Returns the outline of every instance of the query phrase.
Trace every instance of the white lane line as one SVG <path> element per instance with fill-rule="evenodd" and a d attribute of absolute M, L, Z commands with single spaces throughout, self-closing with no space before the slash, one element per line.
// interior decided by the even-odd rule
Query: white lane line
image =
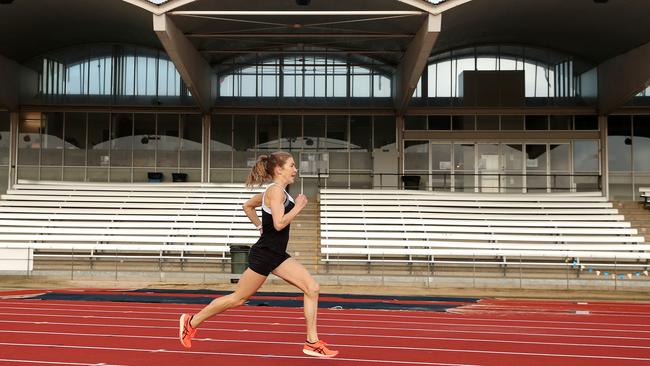
<path fill-rule="evenodd" d="M 339 318 L 351 317 L 351 320 L 339 319 L 336 320 L 358 322 L 360 318 L 384 318 L 415 319 L 417 324 L 422 324 L 422 320 L 451 319 L 461 321 L 475 320 L 511 323 L 515 322 L 530 323 L 559 324 L 583 324 L 606 325 L 620 325 L 620 323 L 611 323 L 599 322 L 540 320 L 516 319 L 478 318 L 474 317 L 470 318 L 465 317 L 474 313 L 493 313 L 488 311 L 475 311 L 456 308 L 446 312 L 437 312 L 435 317 L 428 313 L 424 313 L 412 316 L 406 315 L 397 315 L 389 314 L 384 310 L 371 314 L 356 314 L 357 309 L 351 309 L 347 312 L 338 311 L 334 312 L 326 311 L 329 309 L 319 309 L 319 314 L 335 315 Z M 64 304 L 39 303 L 36 305 L 46 305 L 48 310 L 53 306 L 64 306 L 64 308 L 57 308 L 53 310 L 76 311 L 70 308 L 91 308 L 98 311 L 125 313 L 166 314 L 176 314 L 188 311 L 188 307 L 178 307 L 178 312 L 133 311 L 136 309 L 159 310 L 172 310 L 177 308 L 153 306 L 133 306 L 129 307 L 98 304 L 99 305 L 77 304 Z M 283 314 L 301 316 L 302 311 L 271 310 L 267 309 L 261 310 L 257 307 L 252 306 L 229 310 L 227 314 L 238 313 L 274 314 L 272 315 Z M 605 315 L 598 313 L 591 312 L 593 316 L 646 318 L 650 315 L 628 315 L 617 313 L 610 315 Z M 20 305 L 26 305 L 27 301 L 19 302 L 0 302 L 0 309 L 5 309 L 1 304 Z M 25 310 L 45 310 L 45 306 L 41 307 L 17 307 Z M 568 310 L 563 313 L 553 314 L 560 316 L 573 316 L 572 312 Z M 650 327 L 643 322 L 639 324 L 628 324 L 633 327 Z M 108 310 L 97 310 L 101 307 L 115 309 L 129 309 L 124 311 Z M 390 322 L 383 320 L 362 320 L 370 322 Z M 10 305 L 7 309 L 18 309 Z M 536 312 L 522 313 L 524 314 L 538 313 Z M 496 312 L 501 314 L 504 312 Z"/>
<path fill-rule="evenodd" d="M 446 326 L 455 325 L 459 326 L 523 328 L 530 329 L 552 329 L 575 330 L 601 331 L 614 332 L 650 332 L 650 325 L 644 324 L 632 324 L 589 322 L 565 322 L 524 320 L 520 321 L 509 321 L 501 319 L 466 318 L 462 319 L 452 317 L 446 318 L 438 318 L 435 320 L 445 320 L 445 322 L 420 322 L 385 320 L 368 320 L 332 318 L 320 315 L 319 320 L 325 321 L 358 323 L 362 322 L 367 323 L 379 323 L 392 324 L 415 325 L 421 326 L 426 324 L 432 327 L 439 326 Z M 575 327 L 550 327 L 514 325 L 512 323 L 553 324 L 601 326 L 607 327 L 602 329 Z M 161 318 L 117 317 L 86 315 L 75 315 L 79 317 L 105 319 L 109 319 L 113 318 L 120 319 L 146 320 L 159 321 L 169 321 L 171 318 Z M 228 318 L 257 318 L 268 319 L 270 316 L 256 315 L 245 315 L 233 314 L 233 311 L 229 311 L 222 316 Z M 150 314 L 178 316 L 178 313 L 153 312 L 116 312 L 119 314 Z M 0 312 L 0 315 L 6 315 L 53 316 L 57 316 L 52 314 L 30 313 L 6 313 Z M 273 319 L 298 320 L 302 323 L 304 317 L 300 314 L 296 314 L 296 317 L 289 317 L 273 315 Z M 509 325 L 491 324 L 480 324 L 479 321 L 484 321 L 510 323 Z M 41 310 L 30 308 L 6 308 L 9 310 Z M 72 312 L 78 314 L 79 311 L 72 309 L 56 309 L 65 312 Z M 97 311 L 93 309 L 93 312 L 113 314 L 113 311 Z M 648 328 L 643 330 L 630 329 L 631 328 L 639 327 Z M 74 315 L 59 315 L 62 317 L 74 317 Z M 623 329 L 614 329 L 613 326 L 618 326 Z M 50 311 L 51 309 L 42 309 Z"/>
<path fill-rule="evenodd" d="M 85 366 L 127 366 L 125 365 L 114 364 L 102 363 L 80 363 L 65 361 L 66 362 L 32 360 L 14 359 L 10 359 L 0 358 L 0 363 L 7 362 L 11 364 L 22 363 L 50 364 L 55 365 L 62 365 Z"/>
<path fill-rule="evenodd" d="M 538 333 L 532 334 L 527 332 L 523 333 L 496 331 L 492 332 L 488 331 L 458 330 L 430 330 L 431 333 L 465 333 L 474 334 L 497 335 L 547 337 L 569 338 L 592 339 L 627 340 L 638 340 L 645 341 L 650 340 L 650 337 L 628 337 L 614 336 L 580 335 L 546 334 Z M 129 328 L 140 329 L 151 329 L 151 326 L 139 325 L 124 325 L 81 323 L 46 322 L 14 321 L 0 320 L 0 323 L 33 324 L 39 325 L 46 324 L 67 326 L 84 327 Z M 324 335 L 338 336 L 392 338 L 419 339 L 427 339 L 432 337 L 420 336 L 414 337 L 406 336 L 384 335 L 364 334 L 328 333 L 320 333 Z M 201 327 L 202 332 L 243 332 L 268 333 L 269 329 L 261 330 L 239 329 L 219 328 Z M 304 334 L 304 331 L 283 331 L 273 330 L 273 333 L 284 334 Z M 242 322 L 237 322 L 217 321 L 211 320 L 207 323 L 234 324 L 240 325 Z M 156 326 L 156 329 L 170 329 L 177 330 L 177 327 L 161 326 Z M 394 328 L 388 328 L 377 327 L 373 328 L 365 328 L 372 330 L 394 330 Z M 340 328 L 347 329 L 350 327 L 334 326 L 321 326 L 321 328 Z M 271 325 L 282 326 L 279 322 Z M 300 324 L 299 328 L 304 328 L 304 324 Z M 399 330 L 404 330 L 400 327 Z"/>
<path fill-rule="evenodd" d="M 319 327 L 332 327 L 362 329 L 388 329 L 406 331 L 414 331 L 429 332 L 433 330 L 430 327 L 441 326 L 446 326 L 480 328 L 504 328 L 508 329 L 547 330 L 559 330 L 564 331 L 587 332 L 640 333 L 646 333 L 650 334 L 650 330 L 631 330 L 624 324 L 625 329 L 599 328 L 552 327 L 512 325 L 478 324 L 464 324 L 447 322 L 433 323 L 425 323 L 430 326 L 425 328 L 401 328 L 361 326 L 358 325 L 359 321 L 346 320 L 342 321 L 335 318 L 329 318 L 319 317 Z M 23 317 L 29 316 L 42 317 L 94 319 L 123 320 L 136 321 L 160 321 L 167 322 L 172 321 L 177 322 L 175 318 L 112 317 L 106 316 L 78 315 L 64 315 L 50 314 L 28 313 L 18 313 L 0 312 L 0 315 L 18 316 Z M 422 326 L 424 323 L 406 322 L 363 321 L 369 323 L 383 323 L 409 325 L 417 325 Z M 261 325 L 271 325 L 274 323 L 259 322 L 234 321 L 226 323 L 231 323 Z M 322 323 L 328 321 L 335 322 L 356 323 L 349 326 L 334 326 Z M 244 318 L 259 318 L 268 319 L 268 317 L 262 316 L 249 316 L 231 315 L 227 317 Z M 305 326 L 301 323 L 299 324 L 281 324 L 289 326 Z M 297 320 L 303 320 L 300 318 L 290 318 L 278 317 L 282 319 Z"/>
<path fill-rule="evenodd" d="M 363 337 L 378 338 L 401 339 L 412 339 L 438 341 L 455 341 L 469 343 L 489 343 L 512 344 L 556 346 L 565 346 L 587 348 L 601 348 L 644 349 L 650 349 L 650 346 L 638 346 L 607 344 L 596 344 L 553 342 L 543 342 L 500 340 L 476 339 L 445 337 L 429 337 L 379 336 L 367 334 L 336 334 L 336 336 L 343 337 Z M 64 336 L 91 337 L 126 338 L 172 340 L 177 340 L 177 337 L 146 335 L 137 335 L 94 333 L 61 332 L 41 331 L 8 330 L 0 330 L 0 333 L 9 333 Z M 197 340 L 211 342 L 252 343 L 278 344 L 287 345 L 300 345 L 303 343 L 256 340 L 246 340 L 203 338 L 194 338 Z M 420 347 L 412 347 L 381 345 L 342 345 L 337 343 L 336 346 L 385 349 L 398 350 L 427 351 L 430 348 Z M 251 332 L 268 334 L 268 331 L 257 331 L 243 330 L 237 332 Z M 272 331 L 273 334 L 283 333 L 296 334 L 303 334 L 299 332 L 280 332 Z"/>
<path fill-rule="evenodd" d="M 493 354 L 498 355 L 533 356 L 543 357 L 562 358 L 594 359 L 599 360 L 605 359 L 610 360 L 639 361 L 650 361 L 650 358 L 612 356 L 602 355 L 583 355 L 561 354 L 554 354 L 531 352 L 518 352 L 496 351 L 461 349 L 439 348 L 429 348 L 428 351 L 455 353 Z M 86 349 L 140 352 L 152 353 L 152 349 L 121 348 L 117 347 L 81 346 L 45 344 L 12 343 L 6 342 L 0 342 L 0 346 L 37 347 L 46 347 L 76 349 Z M 246 353 L 248 354 L 217 352 L 195 351 L 185 351 L 165 350 L 158 353 L 190 354 L 233 356 L 276 358 L 303 359 L 314 359 L 310 357 L 282 355 L 258 354 Z M 349 358 L 334 358 L 330 360 L 339 361 L 370 362 L 375 363 L 379 362 L 405 364 L 436 365 L 456 365 L 454 364 L 447 364 L 413 361 L 373 360 L 369 359 Z M 337 345 L 337 347 L 346 347 L 346 345 Z M 365 346 L 365 348 L 375 348 L 372 346 Z M 358 346 L 349 346 L 352 347 L 360 347 Z"/>
<path fill-rule="evenodd" d="M 303 359 L 314 360 L 314 357 L 302 356 L 280 355 L 264 354 L 216 352 L 198 351 L 186 351 L 141 349 L 133 348 L 108 347 L 90 346 L 74 346 L 66 345 L 44 344 L 12 343 L 0 342 L 0 346 L 35 347 L 46 347 L 70 349 L 83 349 L 126 352 L 137 352 L 152 353 L 152 352 L 184 355 L 188 354 L 199 355 L 231 356 L 261 358 L 265 359 L 269 358 L 288 359 Z M 472 364 L 443 363 L 431 362 L 409 361 L 350 358 L 345 358 L 340 357 L 328 359 L 331 361 L 343 362 L 341 361 L 364 362 L 375 364 L 381 363 L 419 365 L 442 366 L 479 366 Z"/>

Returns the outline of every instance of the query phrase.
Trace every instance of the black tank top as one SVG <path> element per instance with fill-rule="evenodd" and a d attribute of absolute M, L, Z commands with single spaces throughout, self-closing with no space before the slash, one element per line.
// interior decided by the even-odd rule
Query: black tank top
<path fill-rule="evenodd" d="M 255 245 L 259 247 L 263 247 L 268 248 L 276 252 L 282 253 L 286 252 L 289 237 L 290 225 L 288 225 L 279 231 L 275 229 L 273 222 L 271 211 L 271 208 L 265 205 L 265 198 L 266 190 L 263 195 L 262 206 L 262 234 Z M 285 214 L 291 211 L 295 206 L 293 198 L 284 190 L 285 199 L 284 202 L 284 212 Z"/>

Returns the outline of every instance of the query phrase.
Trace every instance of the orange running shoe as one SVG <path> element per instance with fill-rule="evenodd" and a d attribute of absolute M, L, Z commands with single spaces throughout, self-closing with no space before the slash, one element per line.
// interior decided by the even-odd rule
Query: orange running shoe
<path fill-rule="evenodd" d="M 191 348 L 191 339 L 195 336 L 197 329 L 192 327 L 190 323 L 192 316 L 188 314 L 182 314 L 180 317 L 179 332 L 179 336 L 181 344 L 186 348 Z"/>
<path fill-rule="evenodd" d="M 327 343 L 321 340 L 314 343 L 305 342 L 303 349 L 303 353 L 312 356 L 318 357 L 329 358 L 334 357 L 338 355 L 339 351 L 331 350 L 327 347 Z"/>

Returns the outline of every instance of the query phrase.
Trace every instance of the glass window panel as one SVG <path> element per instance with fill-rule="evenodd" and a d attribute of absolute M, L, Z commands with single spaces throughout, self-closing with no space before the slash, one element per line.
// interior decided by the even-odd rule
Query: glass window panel
<path fill-rule="evenodd" d="M 476 130 L 491 130 L 495 131 L 499 130 L 499 115 L 476 115 Z"/>
<path fill-rule="evenodd" d="M 240 95 L 244 97 L 256 97 L 256 75 L 242 75 L 240 78 Z"/>
<path fill-rule="evenodd" d="M 305 141 L 304 148 L 306 150 L 317 150 L 326 148 L 326 117 L 322 115 L 306 115 L 303 117 L 304 123 L 304 137 Z"/>
<path fill-rule="evenodd" d="M 575 130 L 598 130 L 598 120 L 597 116 L 593 115 L 575 115 Z"/>
<path fill-rule="evenodd" d="M 516 115 L 501 115 L 501 130 L 524 130 L 524 116 Z"/>
<path fill-rule="evenodd" d="M 373 75 L 373 97 L 391 97 L 391 90 L 390 79 L 384 76 L 380 75 Z"/>
<path fill-rule="evenodd" d="M 497 70 L 497 58 L 495 57 L 477 57 L 476 62 L 476 69 L 479 70 L 493 71 Z"/>
<path fill-rule="evenodd" d="M 427 125 L 427 116 L 406 116 L 404 121 L 406 130 L 426 130 L 428 126 Z"/>
<path fill-rule="evenodd" d="M 63 139 L 64 117 L 63 112 L 50 112 L 46 113 L 43 113 L 43 125 L 41 153 L 41 165 L 55 165 L 59 166 L 62 165 L 64 141 Z"/>
<path fill-rule="evenodd" d="M 9 112 L 0 111 L 0 165 L 8 165 L 9 163 L 10 132 L 10 116 Z M 0 184 L 2 184 L 1 176 L 0 178 Z M 6 189 L 5 185 L 1 187 Z"/>
<path fill-rule="evenodd" d="M 277 81 L 278 77 L 277 75 L 264 75 L 259 78 L 261 85 L 261 87 L 258 86 L 258 89 L 261 90 L 261 96 L 269 97 L 278 96 L 278 85 Z"/>
<path fill-rule="evenodd" d="M 350 150 L 351 148 L 350 165 L 350 169 L 361 169 L 372 170 L 372 156 L 371 152 L 372 138 L 372 125 L 372 116 L 350 116 Z"/>
<path fill-rule="evenodd" d="M 453 164 L 454 174 L 454 189 L 457 191 L 469 191 L 473 192 L 476 185 L 475 182 L 475 144 L 471 143 L 466 144 L 454 144 L 453 148 L 454 166 Z"/>
<path fill-rule="evenodd" d="M 457 171 L 474 172 L 475 168 L 475 145 L 472 143 L 468 144 L 454 144 L 454 170 Z"/>
<path fill-rule="evenodd" d="M 85 168 L 69 168 L 69 167 L 63 169 L 63 180 L 68 181 L 85 181 Z"/>
<path fill-rule="evenodd" d="M 296 76 L 292 75 L 286 75 L 285 73 L 283 80 L 283 96 L 288 97 L 294 97 L 298 96 L 297 93 L 298 88 L 297 90 L 298 85 L 295 84 L 297 84 L 297 80 Z"/>
<path fill-rule="evenodd" d="M 129 113 L 118 113 L 112 115 L 110 154 L 110 166 L 132 166 L 132 153 L 134 145 L 133 140 L 133 115 Z"/>
<path fill-rule="evenodd" d="M 504 164 L 506 172 L 511 173 L 516 173 L 523 174 L 523 160 L 524 156 L 523 151 L 523 145 L 519 144 L 502 144 Z"/>
<path fill-rule="evenodd" d="M 453 91 L 453 97 L 460 97 L 460 90 L 462 89 L 462 85 L 459 85 L 464 72 L 467 71 L 475 71 L 475 64 L 473 56 L 472 58 L 464 58 L 456 60 L 453 64 L 455 68 L 454 77 L 451 79 Z"/>
<path fill-rule="evenodd" d="M 136 167 L 151 167 L 155 166 L 155 154 L 157 137 L 156 132 L 156 115 L 148 113 L 134 113 L 133 164 Z"/>
<path fill-rule="evenodd" d="M 233 148 L 232 137 L 232 115 L 213 115 L 211 123 L 211 143 L 210 147 L 211 155 L 211 160 L 210 164 L 212 168 L 232 168 L 232 152 Z M 230 174 L 228 174 L 228 180 L 230 180 Z"/>
<path fill-rule="evenodd" d="M 40 161 L 41 137 L 41 114 L 37 112 L 22 113 L 19 124 L 18 153 L 17 161 L 19 165 L 38 165 Z"/>
<path fill-rule="evenodd" d="M 335 75 L 334 78 L 334 97 L 346 97 L 347 95 L 347 76 L 345 75 Z"/>
<path fill-rule="evenodd" d="M 632 135 L 632 131 L 631 116 L 608 116 L 608 138 L 607 142 L 608 146 L 608 169 L 611 171 L 628 172 L 632 170 L 632 159 L 631 155 Z"/>
<path fill-rule="evenodd" d="M 257 118 L 257 136 L 258 150 L 266 150 L 275 151 L 279 149 L 279 117 L 275 115 L 259 115 Z"/>
<path fill-rule="evenodd" d="M 372 116 L 350 116 L 350 135 L 351 149 L 361 150 L 365 151 L 369 151 L 372 143 L 372 134 L 368 132 L 372 130 Z"/>
<path fill-rule="evenodd" d="M 39 179 L 41 180 L 60 181 L 62 180 L 62 168 L 58 167 L 41 167 L 40 170 L 40 175 Z"/>
<path fill-rule="evenodd" d="M 451 129 L 451 116 L 447 115 L 428 115 L 428 130 L 445 130 L 447 131 Z"/>
<path fill-rule="evenodd" d="M 537 69 L 536 65 L 527 62 L 524 64 L 525 76 L 525 97 L 536 97 L 540 96 L 536 94 L 537 88 L 536 81 L 537 83 L 537 74 L 536 76 Z"/>
<path fill-rule="evenodd" d="M 478 173 L 479 171 L 478 182 L 479 188 L 481 192 L 498 192 L 501 186 L 501 182 L 499 180 L 499 174 L 502 173 L 499 152 L 499 144 L 478 144 L 477 148 L 478 150 Z"/>
<path fill-rule="evenodd" d="M 478 172 L 494 172 L 500 170 L 499 158 L 498 149 L 498 144 L 478 144 Z"/>
<path fill-rule="evenodd" d="M 599 172 L 599 145 L 597 140 L 577 140 L 573 142 L 573 153 L 574 169 L 575 173 L 586 172 L 596 173 Z"/>
<path fill-rule="evenodd" d="M 230 97 L 234 96 L 233 89 L 234 76 L 232 75 L 226 75 L 228 76 L 221 77 L 219 78 L 220 82 L 220 96 Z"/>
<path fill-rule="evenodd" d="M 547 155 L 546 146 L 545 144 L 527 144 L 525 149 L 526 153 L 526 168 L 528 172 L 540 172 L 545 173 L 547 165 L 546 159 Z"/>
<path fill-rule="evenodd" d="M 327 116 L 327 149 L 337 149 L 348 150 L 348 116 Z"/>
<path fill-rule="evenodd" d="M 436 75 L 437 73 L 437 64 L 433 64 L 428 66 L 427 71 L 427 79 L 428 85 L 427 89 L 428 93 L 428 97 L 436 97 L 437 85 L 436 83 L 437 79 Z"/>
<path fill-rule="evenodd" d="M 451 90 L 452 83 L 451 66 L 451 61 L 444 61 L 437 64 L 436 73 L 436 97 L 452 97 Z"/>
<path fill-rule="evenodd" d="M 348 116 L 327 116 L 327 131 L 326 148 L 329 152 L 330 165 L 330 169 L 335 169 L 344 170 L 349 168 L 349 159 L 348 124 Z"/>
<path fill-rule="evenodd" d="M 314 87 L 314 76 L 312 75 L 306 75 L 302 77 L 303 79 L 303 84 L 304 96 L 307 97 L 314 97 L 314 92 L 315 94 Z"/>
<path fill-rule="evenodd" d="M 570 171 L 570 163 L 569 144 L 550 144 L 550 172 L 553 173 L 563 172 L 566 173 Z"/>
<path fill-rule="evenodd" d="M 132 181 L 131 174 L 131 169 L 129 168 L 110 168 L 110 182 L 130 182 Z M 170 174 L 165 174 L 166 177 L 170 177 Z M 165 179 L 167 178 L 162 178 Z"/>
<path fill-rule="evenodd" d="M 374 148 L 384 150 L 395 149 L 396 137 L 395 116 L 374 116 L 374 127 L 373 131 L 374 137 Z"/>
<path fill-rule="evenodd" d="M 650 172 L 650 115 L 642 116 L 638 115 L 633 117 L 633 125 L 634 133 L 633 142 L 634 170 L 638 172 Z"/>
<path fill-rule="evenodd" d="M 185 114 L 181 116 L 181 128 L 180 151 L 180 168 L 200 168 L 202 159 L 202 120 L 201 115 L 195 114 Z"/>
<path fill-rule="evenodd" d="M 315 97 L 324 97 L 326 96 L 325 91 L 326 91 L 325 82 L 325 76 L 323 75 L 316 75 L 314 78 L 314 93 L 313 93 Z"/>
<path fill-rule="evenodd" d="M 285 116 L 280 116 L 281 130 L 282 137 L 280 138 L 281 144 L 280 148 L 286 151 L 301 150 L 304 144 L 304 140 L 302 138 L 302 118 L 298 115 L 289 115 Z"/>
<path fill-rule="evenodd" d="M 450 171 L 452 167 L 451 158 L 451 144 L 443 143 L 433 143 L 430 148 L 431 148 L 431 169 L 434 171 Z"/>
<path fill-rule="evenodd" d="M 255 115 L 235 115 L 233 119 L 234 146 L 233 165 L 234 168 L 250 168 L 253 167 L 248 165 L 250 160 L 254 163 L 255 159 Z"/>
<path fill-rule="evenodd" d="M 550 130 L 573 130 L 573 116 L 569 115 L 551 115 L 550 118 Z"/>
<path fill-rule="evenodd" d="M 428 172 L 429 160 L 429 141 L 404 141 L 404 167 L 405 171 L 419 171 Z"/>
<path fill-rule="evenodd" d="M 82 166 L 86 165 L 86 133 L 87 129 L 86 120 L 87 116 L 86 113 L 78 113 L 70 112 L 65 114 L 65 134 L 64 165 L 69 166 Z"/>
<path fill-rule="evenodd" d="M 110 115 L 107 113 L 88 113 L 88 166 L 109 166 L 110 162 L 109 152 L 110 140 Z M 104 173 L 98 173 L 98 180 L 103 182 L 107 180 L 107 171 Z M 106 179 L 101 179 L 101 177 L 105 177 Z"/>
<path fill-rule="evenodd" d="M 452 130 L 475 130 L 475 115 L 456 115 L 452 117 Z"/>
<path fill-rule="evenodd" d="M 542 115 L 543 116 L 535 115 L 526 115 L 525 118 L 525 126 L 526 130 L 548 130 L 548 116 Z"/>
<path fill-rule="evenodd" d="M 353 97 L 370 97 L 370 75 L 351 75 L 352 79 L 352 93 L 351 93 Z"/>
<path fill-rule="evenodd" d="M 156 167 L 178 167 L 179 163 L 179 150 L 180 146 L 179 135 L 179 114 L 157 114 L 157 133 L 156 148 L 157 150 Z"/>

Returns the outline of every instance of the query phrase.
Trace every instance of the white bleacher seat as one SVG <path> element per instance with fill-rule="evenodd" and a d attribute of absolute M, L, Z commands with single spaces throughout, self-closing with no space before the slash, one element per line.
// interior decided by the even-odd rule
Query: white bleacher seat
<path fill-rule="evenodd" d="M 130 258 L 176 258 L 191 254 L 208 255 L 212 258 L 227 259 L 231 245 L 252 245 L 259 238 L 259 233 L 244 214 L 242 204 L 262 189 L 251 189 L 235 184 L 173 183 L 114 183 L 21 181 L 0 197 L 0 249 L 34 249 L 34 257 L 64 255 L 71 252 L 78 256 L 99 257 L 124 256 Z"/>
<path fill-rule="evenodd" d="M 387 262 L 432 263 L 442 262 L 467 263 L 478 259 L 485 263 L 505 263 L 510 258 L 520 262 L 524 259 L 530 262 L 550 264 L 582 259 L 647 261 L 650 257 L 650 245 L 612 206 L 600 192 L 519 194 L 434 192 L 403 190 L 363 190 L 321 189 L 320 194 L 321 245 L 322 260 L 326 262 L 344 262 L 383 263 Z"/>

